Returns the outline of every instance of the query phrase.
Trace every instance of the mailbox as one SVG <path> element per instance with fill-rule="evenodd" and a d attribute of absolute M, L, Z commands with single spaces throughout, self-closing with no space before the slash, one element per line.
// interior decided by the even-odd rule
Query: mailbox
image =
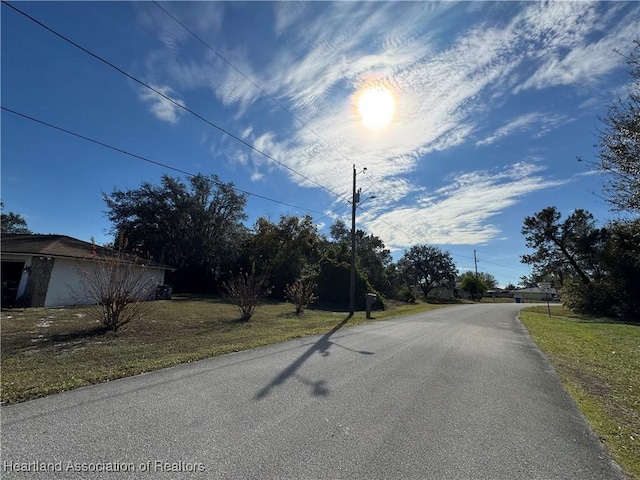
<path fill-rule="evenodd" d="M 372 293 L 367 293 L 366 296 L 366 318 L 371 318 L 371 310 L 374 303 L 377 299 L 377 295 Z"/>

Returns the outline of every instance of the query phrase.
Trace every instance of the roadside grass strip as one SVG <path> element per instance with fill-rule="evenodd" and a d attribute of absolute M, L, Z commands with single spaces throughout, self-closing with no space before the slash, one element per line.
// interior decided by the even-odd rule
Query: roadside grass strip
<path fill-rule="evenodd" d="M 268 303 L 260 307 L 249 322 L 238 323 L 239 314 L 234 306 L 218 298 L 187 296 L 176 296 L 171 300 L 156 301 L 147 317 L 132 323 L 116 333 L 103 331 L 99 325 L 90 320 L 88 307 L 58 308 L 38 308 L 2 310 L 0 318 L 1 358 L 1 399 L 3 403 L 15 403 L 81 387 L 207 358 L 307 336 L 326 333 L 345 319 L 347 313 L 312 309 L 308 309 L 299 317 L 295 315 L 295 307 L 289 303 Z M 395 305 L 384 311 L 373 311 L 374 320 L 366 320 L 364 312 L 357 312 L 344 326 L 351 326 L 446 306 L 420 303 L 415 305 Z"/>
<path fill-rule="evenodd" d="M 528 330 L 532 338 L 553 364 L 564 385 L 593 429 L 604 443 L 612 456 L 631 478 L 640 479 L 640 325 L 607 319 L 593 319 L 573 314 L 562 307 L 552 307 L 550 319 L 545 307 L 533 307 L 522 311 L 519 318 Z"/>

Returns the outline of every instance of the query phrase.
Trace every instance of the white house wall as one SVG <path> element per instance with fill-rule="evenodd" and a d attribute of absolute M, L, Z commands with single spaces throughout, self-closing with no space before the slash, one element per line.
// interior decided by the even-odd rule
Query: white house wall
<path fill-rule="evenodd" d="M 67 306 L 77 304 L 94 303 L 86 297 L 81 279 L 82 271 L 86 271 L 97 267 L 92 261 L 60 258 L 56 258 L 51 274 L 44 307 Z M 164 275 L 165 271 L 162 269 L 146 267 L 145 274 L 151 285 L 161 285 L 164 281 Z M 155 291 L 150 292 L 151 298 L 155 297 Z"/>
<path fill-rule="evenodd" d="M 54 264 L 49 282 L 45 303 L 45 307 L 64 306 L 89 303 L 83 291 L 81 280 L 80 271 L 87 268 L 86 262 L 78 260 L 60 258 L 56 258 Z"/>

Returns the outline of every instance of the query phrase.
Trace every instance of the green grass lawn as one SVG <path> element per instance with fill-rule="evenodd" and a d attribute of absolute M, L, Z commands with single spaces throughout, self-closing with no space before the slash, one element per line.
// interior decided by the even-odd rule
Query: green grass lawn
<path fill-rule="evenodd" d="M 592 319 L 580 317 L 559 306 L 551 307 L 552 318 L 548 316 L 546 306 L 527 309 L 521 313 L 520 318 L 534 340 L 551 361 L 567 389 L 594 430 L 604 442 L 612 456 L 632 478 L 640 479 L 640 325 L 626 324 L 604 319 Z"/>
<path fill-rule="evenodd" d="M 14 403 L 84 386 L 172 366 L 178 364 L 311 335 L 327 333 L 346 318 L 347 313 L 308 309 L 300 318 L 295 315 L 293 305 L 285 303 L 269 303 L 260 307 L 249 322 L 237 323 L 239 315 L 235 307 L 217 298 L 179 296 L 174 299 L 154 302 L 152 311 L 143 319 L 116 333 L 101 331 L 98 325 L 88 319 L 88 308 L 33 308 L 2 311 L 0 318 L 1 334 L 1 402 Z M 376 320 L 437 308 L 445 305 L 416 304 L 394 306 L 383 312 L 372 312 Z M 364 312 L 357 312 L 345 326 L 367 323 Z"/>

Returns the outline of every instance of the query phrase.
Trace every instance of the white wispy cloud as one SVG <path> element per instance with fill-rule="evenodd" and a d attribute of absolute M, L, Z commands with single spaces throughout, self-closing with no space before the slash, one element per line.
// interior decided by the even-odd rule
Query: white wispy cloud
<path fill-rule="evenodd" d="M 250 181 L 256 182 L 264 180 L 264 174 L 261 173 L 257 171 L 256 171 L 252 173 L 250 179 L 252 180 Z"/>
<path fill-rule="evenodd" d="M 492 218 L 520 200 L 524 196 L 533 192 L 566 184 L 566 180 L 546 179 L 543 175 L 544 167 L 528 163 L 518 162 L 499 172 L 481 171 L 462 173 L 449 184 L 426 196 L 416 199 L 414 204 L 390 210 L 380 215 L 361 215 L 361 222 L 383 239 L 387 245 L 395 249 L 401 249 L 416 243 L 455 244 L 476 245 L 491 240 L 500 233 L 499 228 L 490 222 Z"/>
<path fill-rule="evenodd" d="M 180 54 L 181 35 L 165 28 L 162 39 L 170 55 L 150 55 L 147 67 L 168 77 L 181 91 L 208 88 L 224 107 L 234 111 L 233 121 L 240 136 L 271 156 L 340 195 L 350 192 L 351 165 L 368 166 L 368 174 L 359 178 L 368 193 L 380 198 L 369 202 L 362 222 L 396 249 L 418 242 L 479 244 L 497 236 L 500 230 L 489 220 L 530 193 L 560 185 L 564 181 L 546 178 L 541 164 L 519 163 L 502 172 L 480 171 L 461 175 L 447 187 L 431 193 L 411 175 L 418 167 L 428 165 L 430 153 L 450 149 L 468 142 L 486 146 L 518 132 L 541 136 L 572 119 L 541 112 L 514 112 L 512 119 L 478 142 L 478 134 L 492 106 L 529 89 L 541 89 L 556 85 L 592 84 L 621 64 L 610 49 L 626 35 L 630 38 L 638 18 L 610 23 L 619 8 L 612 4 L 603 14 L 598 2 L 498 3 L 490 7 L 508 13 L 492 26 L 469 23 L 445 44 L 438 39 L 451 10 L 465 7 L 455 2 L 411 2 L 397 9 L 394 3 L 368 2 L 303 3 L 275 2 L 275 38 L 287 39 L 286 48 L 272 48 L 257 62 L 246 45 L 227 45 L 225 39 L 217 37 L 216 50 L 305 122 L 303 126 L 290 119 L 286 130 L 255 123 L 254 107 L 270 104 L 254 86 L 210 52 L 202 56 Z M 396 93 L 397 114 L 389 128 L 374 132 L 363 129 L 354 104 L 354 93 L 368 84 L 382 84 Z M 264 180 L 266 172 L 279 166 L 257 154 L 233 155 L 255 182 Z M 291 182 L 310 188 L 318 188 L 316 184 L 286 169 Z M 477 11 L 465 19 L 471 22 L 484 9 L 470 4 Z M 155 103 L 168 121 L 174 113 Z M 334 205 L 343 201 L 327 195 Z"/>
<path fill-rule="evenodd" d="M 515 92 L 530 88 L 540 89 L 558 85 L 592 85 L 598 82 L 600 78 L 618 68 L 623 60 L 614 50 L 628 51 L 631 46 L 631 40 L 637 36 L 640 17 L 636 11 L 622 21 L 616 22 L 607 21 L 617 14 L 620 7 L 613 2 L 607 4 L 608 8 L 604 13 L 596 9 L 598 2 L 555 2 L 544 7 L 540 5 L 525 11 L 521 17 L 522 34 L 530 37 L 535 47 L 530 50 L 530 55 L 543 61 L 534 74 L 523 83 L 515 88 Z M 599 40 L 593 41 L 594 34 L 600 36 Z"/>
<path fill-rule="evenodd" d="M 169 98 L 180 105 L 185 106 L 183 101 L 174 97 L 173 94 L 173 90 L 167 86 L 162 86 L 150 85 L 156 90 L 168 98 L 166 98 L 146 88 L 140 90 L 139 94 L 139 98 L 150 107 L 151 112 L 159 119 L 174 124 L 178 121 L 181 108 L 167 99 Z"/>
<path fill-rule="evenodd" d="M 489 145 L 503 138 L 516 133 L 532 132 L 533 137 L 538 138 L 543 136 L 562 123 L 569 121 L 565 116 L 554 114 L 545 114 L 538 112 L 531 112 L 531 113 L 520 115 L 495 131 L 492 135 L 482 140 L 476 142 L 476 145 L 481 146 Z"/>
<path fill-rule="evenodd" d="M 330 139 L 350 161 L 360 165 L 366 165 L 386 179 L 412 171 L 423 156 L 431 151 L 447 149 L 466 141 L 475 127 L 470 116 L 475 107 L 470 102 L 489 84 L 515 68 L 516 62 L 505 53 L 514 33 L 476 28 L 440 54 L 424 37 L 417 46 L 407 41 L 407 37 L 416 36 L 422 20 L 428 25 L 432 11 L 407 9 L 406 24 L 396 20 L 392 25 L 378 11 L 366 18 L 368 7 L 358 9 L 355 25 L 364 25 L 365 32 L 340 32 L 340 22 L 335 22 L 336 30 L 324 28 L 327 20 L 304 26 L 305 31 L 311 31 L 315 40 L 298 63 L 289 62 L 290 54 L 273 62 L 271 80 L 280 90 L 280 95 L 290 99 L 303 114 L 312 129 Z M 355 114 L 351 96 L 336 95 L 340 81 L 351 81 L 353 92 L 372 79 L 397 92 L 398 113 L 391 127 L 381 132 L 364 131 Z M 345 177 L 337 172 L 345 169 L 344 158 L 327 148 L 309 149 L 307 143 L 319 143 L 304 129 L 299 129 L 296 136 L 287 141 L 294 169 L 319 175 L 319 182 L 327 182 L 333 187 Z M 378 52 L 363 56 L 360 38 L 370 38 L 374 31 L 387 33 Z M 343 14 L 344 5 L 335 7 Z M 336 90 L 330 97 L 325 92 Z M 289 69 L 283 68 L 285 62 L 289 64 Z"/>
<path fill-rule="evenodd" d="M 595 170 L 591 170 L 583 172 L 582 172 L 575 174 L 575 177 L 581 177 L 598 176 L 602 175 L 602 172 L 594 169 Z"/>

